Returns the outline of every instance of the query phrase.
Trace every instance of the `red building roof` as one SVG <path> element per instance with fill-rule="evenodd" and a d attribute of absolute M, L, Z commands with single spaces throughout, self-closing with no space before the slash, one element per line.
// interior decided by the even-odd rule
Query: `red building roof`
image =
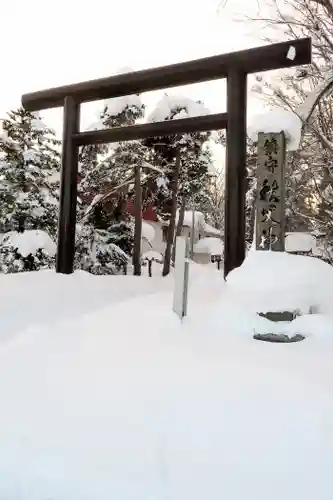
<path fill-rule="evenodd" d="M 155 207 L 154 208 L 153 204 L 150 204 L 144 207 L 143 206 L 142 215 L 142 219 L 146 221 L 157 222 L 158 220 Z M 134 216 L 135 213 L 133 201 L 132 199 L 128 199 L 127 204 L 127 211 L 130 215 Z"/>

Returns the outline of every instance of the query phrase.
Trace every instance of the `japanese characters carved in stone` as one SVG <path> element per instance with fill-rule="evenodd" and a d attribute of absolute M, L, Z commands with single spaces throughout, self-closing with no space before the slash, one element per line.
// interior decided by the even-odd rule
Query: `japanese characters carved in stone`
<path fill-rule="evenodd" d="M 259 133 L 258 138 L 258 157 L 257 180 L 256 221 L 256 250 L 267 250 L 284 251 L 284 228 L 285 224 L 284 209 L 285 141 L 285 137 L 283 132 L 279 133 Z"/>

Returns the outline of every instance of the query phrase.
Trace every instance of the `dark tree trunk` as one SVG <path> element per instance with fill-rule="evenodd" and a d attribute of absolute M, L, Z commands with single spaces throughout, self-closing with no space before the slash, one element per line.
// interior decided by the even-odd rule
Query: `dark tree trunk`
<path fill-rule="evenodd" d="M 168 229 L 166 247 L 164 259 L 163 270 L 162 275 L 164 276 L 168 275 L 170 271 L 170 267 L 171 255 L 174 237 L 175 230 L 175 226 L 177 207 L 177 196 L 179 175 L 181 162 L 180 152 L 178 150 L 176 156 L 176 161 L 173 173 L 171 185 L 172 196 L 171 211 L 170 220 Z"/>
<path fill-rule="evenodd" d="M 149 277 L 152 277 L 152 260 L 149 260 L 148 263 L 148 271 Z"/>
<path fill-rule="evenodd" d="M 177 224 L 176 233 L 174 239 L 172 254 L 172 262 L 175 262 L 176 248 L 176 238 L 181 235 L 182 230 L 184 222 L 185 212 L 186 206 L 186 202 L 185 198 L 183 198 L 179 212 L 179 216 Z"/>
<path fill-rule="evenodd" d="M 134 204 L 135 216 L 135 229 L 134 238 L 133 259 L 134 275 L 139 276 L 141 275 L 141 247 L 142 225 L 142 201 L 141 178 L 141 169 L 139 164 L 134 167 L 135 173 L 135 200 Z"/>

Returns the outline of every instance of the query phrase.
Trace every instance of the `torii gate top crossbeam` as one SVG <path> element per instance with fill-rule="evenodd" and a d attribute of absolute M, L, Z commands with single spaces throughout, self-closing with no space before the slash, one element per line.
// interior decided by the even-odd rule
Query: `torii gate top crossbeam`
<path fill-rule="evenodd" d="M 311 61 L 311 38 L 305 38 L 294 41 L 284 42 L 236 52 L 150 69 L 143 70 L 75 84 L 45 90 L 22 95 L 22 105 L 29 111 L 36 111 L 63 106 L 65 97 L 72 97 L 77 104 L 103 99 L 117 97 L 161 89 L 197 83 L 227 77 L 230 71 L 236 71 L 246 74 L 307 64 Z M 289 49 L 293 47 L 289 56 Z"/>

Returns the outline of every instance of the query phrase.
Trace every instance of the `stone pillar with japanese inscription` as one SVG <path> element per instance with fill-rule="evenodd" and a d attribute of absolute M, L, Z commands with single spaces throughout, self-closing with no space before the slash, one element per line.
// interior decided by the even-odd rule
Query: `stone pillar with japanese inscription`
<path fill-rule="evenodd" d="M 284 132 L 278 133 L 258 133 L 258 155 L 257 178 L 256 222 L 256 250 L 263 250 L 284 251 L 285 229 L 284 196 L 284 187 L 286 144 Z"/>

